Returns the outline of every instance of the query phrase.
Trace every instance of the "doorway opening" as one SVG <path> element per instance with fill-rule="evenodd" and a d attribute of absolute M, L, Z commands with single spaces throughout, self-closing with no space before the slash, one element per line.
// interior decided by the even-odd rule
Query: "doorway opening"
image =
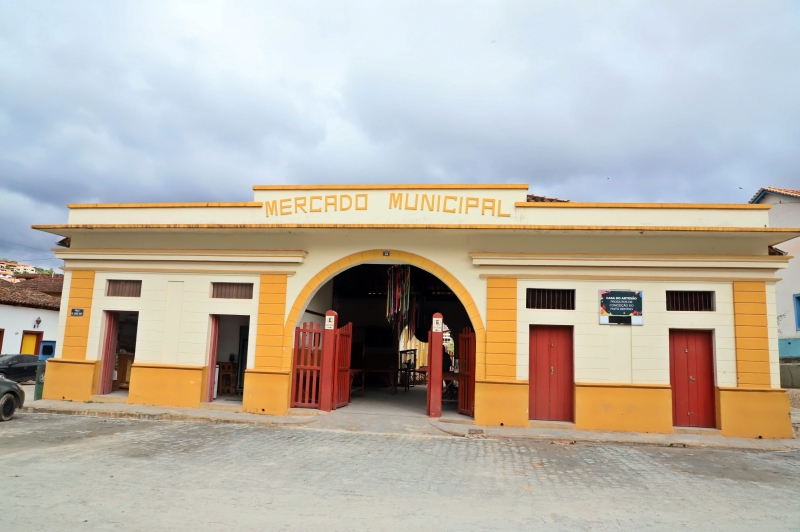
<path fill-rule="evenodd" d="M 126 311 L 105 311 L 105 330 L 104 343 L 101 366 L 101 377 L 99 386 L 98 395 L 105 395 L 120 398 L 121 403 L 127 399 L 130 384 L 131 368 L 135 358 L 139 313 Z"/>
<path fill-rule="evenodd" d="M 441 386 L 442 416 L 472 415 L 474 402 L 475 335 L 465 307 L 448 286 L 437 277 L 413 265 L 362 264 L 341 272 L 319 288 L 298 323 L 295 342 L 292 394 L 292 407 L 319 408 L 321 355 L 326 311 L 333 310 L 338 314 L 337 341 L 341 345 L 349 344 L 349 361 L 344 357 L 337 358 L 337 398 L 333 408 L 347 406 L 349 413 L 408 415 L 426 415 L 429 386 Z M 429 359 L 432 322 L 435 313 L 443 315 L 442 328 L 434 333 L 441 343 L 441 379 L 436 383 L 430 383 Z M 344 397 L 340 392 L 347 381 L 349 397 Z"/>
<path fill-rule="evenodd" d="M 249 315 L 210 315 L 210 331 L 207 382 L 204 401 L 208 403 L 214 402 L 220 405 L 229 405 L 233 407 L 241 407 L 244 385 L 244 374 L 247 367 L 247 359 L 250 319 Z"/>

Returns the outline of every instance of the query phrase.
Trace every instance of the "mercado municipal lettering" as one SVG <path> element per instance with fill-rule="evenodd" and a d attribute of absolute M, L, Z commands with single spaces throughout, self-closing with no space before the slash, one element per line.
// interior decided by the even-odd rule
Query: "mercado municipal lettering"
<path fill-rule="evenodd" d="M 800 229 L 769 228 L 767 205 L 722 204 L 580 203 L 528 195 L 527 185 L 255 185 L 253 202 L 70 204 L 68 224 L 33 227 L 65 237 L 55 255 L 66 263 L 56 356 L 48 362 L 44 398 L 74 401 L 108 401 L 195 408 L 215 408 L 284 416 L 303 408 L 329 410 L 347 408 L 351 402 L 388 401 L 435 417 L 448 416 L 479 425 L 527 426 L 539 423 L 582 429 L 665 433 L 699 429 L 727 436 L 790 437 L 789 399 L 779 383 L 775 295 L 776 271 L 787 266 L 790 257 L 770 253 L 770 247 L 800 235 Z"/>

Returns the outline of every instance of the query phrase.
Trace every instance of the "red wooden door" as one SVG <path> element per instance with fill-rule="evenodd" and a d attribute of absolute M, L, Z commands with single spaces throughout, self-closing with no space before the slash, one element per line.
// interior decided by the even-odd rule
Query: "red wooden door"
<path fill-rule="evenodd" d="M 291 407 L 298 407 L 319 408 L 320 400 L 320 377 L 322 361 L 322 330 L 319 324 L 311 323 L 304 323 L 302 327 L 296 328 L 294 346 L 294 367 L 292 375 Z"/>
<path fill-rule="evenodd" d="M 716 427 L 714 383 L 713 344 L 711 331 L 689 330 L 670 330 L 670 375 L 672 391 L 673 421 L 674 426 L 711 428 Z"/>
<path fill-rule="evenodd" d="M 209 352 L 208 359 L 208 375 L 205 402 L 213 402 L 214 396 L 216 380 L 216 374 L 217 354 L 219 334 L 219 315 L 212 315 L 210 322 Z"/>
<path fill-rule="evenodd" d="M 458 338 L 459 362 L 458 387 L 459 413 L 470 416 L 474 416 L 475 370 L 475 359 L 476 343 L 474 331 L 469 327 L 465 327 Z"/>
<path fill-rule="evenodd" d="M 117 339 L 119 328 L 119 315 L 115 312 L 105 312 L 105 332 L 102 356 L 101 369 L 101 377 L 98 392 L 101 396 L 112 392 L 113 382 L 113 373 L 115 368 L 116 362 Z"/>
<path fill-rule="evenodd" d="M 571 326 L 530 326 L 529 349 L 530 358 L 529 367 L 529 418 L 535 420 L 574 421 L 574 381 L 573 358 L 573 330 Z"/>
<path fill-rule="evenodd" d="M 336 374 L 334 385 L 334 408 L 338 408 L 349 405 L 350 399 L 350 376 L 352 333 L 352 322 L 337 329 L 335 340 L 336 348 L 335 360 Z"/>

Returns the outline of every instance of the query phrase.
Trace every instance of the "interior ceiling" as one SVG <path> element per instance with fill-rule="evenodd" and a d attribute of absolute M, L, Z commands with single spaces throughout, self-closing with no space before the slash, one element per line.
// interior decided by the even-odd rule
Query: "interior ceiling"
<path fill-rule="evenodd" d="M 390 266 L 384 265 L 365 264 L 353 267 L 337 275 L 333 280 L 333 296 L 340 299 L 369 299 L 376 298 L 385 299 L 387 295 L 388 279 L 388 273 Z M 457 300 L 455 294 L 437 277 L 415 266 L 411 266 L 411 291 L 418 299 L 431 300 Z"/>

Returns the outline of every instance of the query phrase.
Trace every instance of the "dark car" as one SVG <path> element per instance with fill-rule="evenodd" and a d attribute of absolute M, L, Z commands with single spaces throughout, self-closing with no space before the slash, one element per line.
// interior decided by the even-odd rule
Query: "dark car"
<path fill-rule="evenodd" d="M 17 382 L 22 382 L 31 380 L 35 380 L 38 358 L 36 355 L 11 354 L 0 355 L 0 379 L 5 379 Z"/>
<path fill-rule="evenodd" d="M 14 413 L 17 408 L 22 408 L 25 398 L 25 393 L 18 384 L 10 380 L 0 379 L 0 421 L 7 421 L 11 419 Z"/>

